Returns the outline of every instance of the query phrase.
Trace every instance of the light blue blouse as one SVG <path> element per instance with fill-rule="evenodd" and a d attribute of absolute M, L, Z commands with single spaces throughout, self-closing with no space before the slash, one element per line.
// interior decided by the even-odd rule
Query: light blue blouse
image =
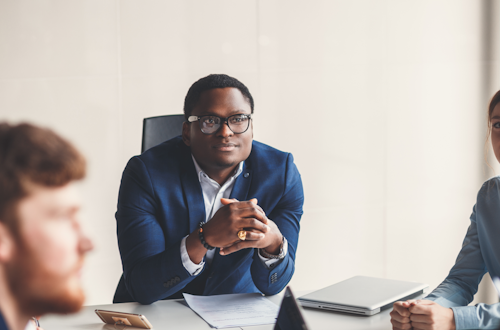
<path fill-rule="evenodd" d="M 456 262 L 446 279 L 424 299 L 432 300 L 445 307 L 451 307 L 454 313 L 456 329 L 496 329 L 500 327 L 500 303 L 490 305 L 481 303 L 474 306 L 467 306 L 471 301 L 485 272 L 489 272 L 491 277 L 500 277 L 500 175 L 485 182 L 478 193 L 477 200 L 470 218 L 471 222 Z"/>

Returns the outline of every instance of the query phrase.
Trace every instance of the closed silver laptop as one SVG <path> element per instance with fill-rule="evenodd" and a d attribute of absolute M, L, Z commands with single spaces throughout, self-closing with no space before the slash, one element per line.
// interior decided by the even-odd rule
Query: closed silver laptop
<path fill-rule="evenodd" d="M 351 313 L 362 315 L 374 315 L 387 308 L 390 308 L 395 301 L 411 299 L 423 294 L 428 285 L 420 283 L 378 278 L 362 276 L 356 276 L 303 296 L 298 299 L 302 306 L 306 307 L 332 311 Z"/>

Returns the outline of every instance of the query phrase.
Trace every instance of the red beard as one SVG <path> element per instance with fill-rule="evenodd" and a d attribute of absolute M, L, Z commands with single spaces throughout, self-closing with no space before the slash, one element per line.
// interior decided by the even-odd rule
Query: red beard
<path fill-rule="evenodd" d="M 81 266 L 83 262 L 83 256 L 81 256 L 80 261 L 77 266 L 70 273 L 64 275 L 52 273 L 44 267 L 43 260 L 38 260 L 35 254 L 21 242 L 17 242 L 18 249 L 15 257 L 12 262 L 6 265 L 6 271 L 7 279 L 12 293 L 19 305 L 19 308 L 29 315 L 43 315 L 49 313 L 74 313 L 81 309 L 85 298 L 84 292 L 80 285 L 70 285 L 69 280 Z"/>

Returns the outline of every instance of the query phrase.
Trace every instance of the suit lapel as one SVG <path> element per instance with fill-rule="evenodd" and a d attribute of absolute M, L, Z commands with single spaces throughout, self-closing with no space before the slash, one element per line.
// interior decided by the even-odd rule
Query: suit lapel
<path fill-rule="evenodd" d="M 189 232 L 192 233 L 202 220 L 204 222 L 206 218 L 203 195 L 196 170 L 192 161 L 190 152 L 188 152 L 184 155 L 181 167 L 181 180 L 184 194 L 187 204 L 189 216 Z"/>
<path fill-rule="evenodd" d="M 231 193 L 230 198 L 234 198 L 240 201 L 244 201 L 249 198 L 248 193 L 251 185 L 252 177 L 252 170 L 248 164 L 249 160 L 245 161 L 242 173 L 236 178 L 235 184 Z"/>

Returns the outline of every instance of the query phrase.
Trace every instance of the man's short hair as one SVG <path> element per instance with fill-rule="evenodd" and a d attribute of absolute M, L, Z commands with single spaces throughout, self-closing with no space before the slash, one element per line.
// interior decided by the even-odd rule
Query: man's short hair
<path fill-rule="evenodd" d="M 224 74 L 211 74 L 196 81 L 190 88 L 185 98 L 184 107 L 184 114 L 186 121 L 191 114 L 193 109 L 200 99 L 200 95 L 205 91 L 217 88 L 237 88 L 247 100 L 251 108 L 251 114 L 254 110 L 254 101 L 252 96 L 247 87 L 237 79 Z"/>
<path fill-rule="evenodd" d="M 86 164 L 84 157 L 79 153 L 73 145 L 49 129 L 42 128 L 26 123 L 15 125 L 0 122 L 0 222 L 4 223 L 16 236 L 18 228 L 16 209 L 20 200 L 29 195 L 29 187 L 34 184 L 46 187 L 60 187 L 72 181 L 81 179 L 85 176 Z"/>

